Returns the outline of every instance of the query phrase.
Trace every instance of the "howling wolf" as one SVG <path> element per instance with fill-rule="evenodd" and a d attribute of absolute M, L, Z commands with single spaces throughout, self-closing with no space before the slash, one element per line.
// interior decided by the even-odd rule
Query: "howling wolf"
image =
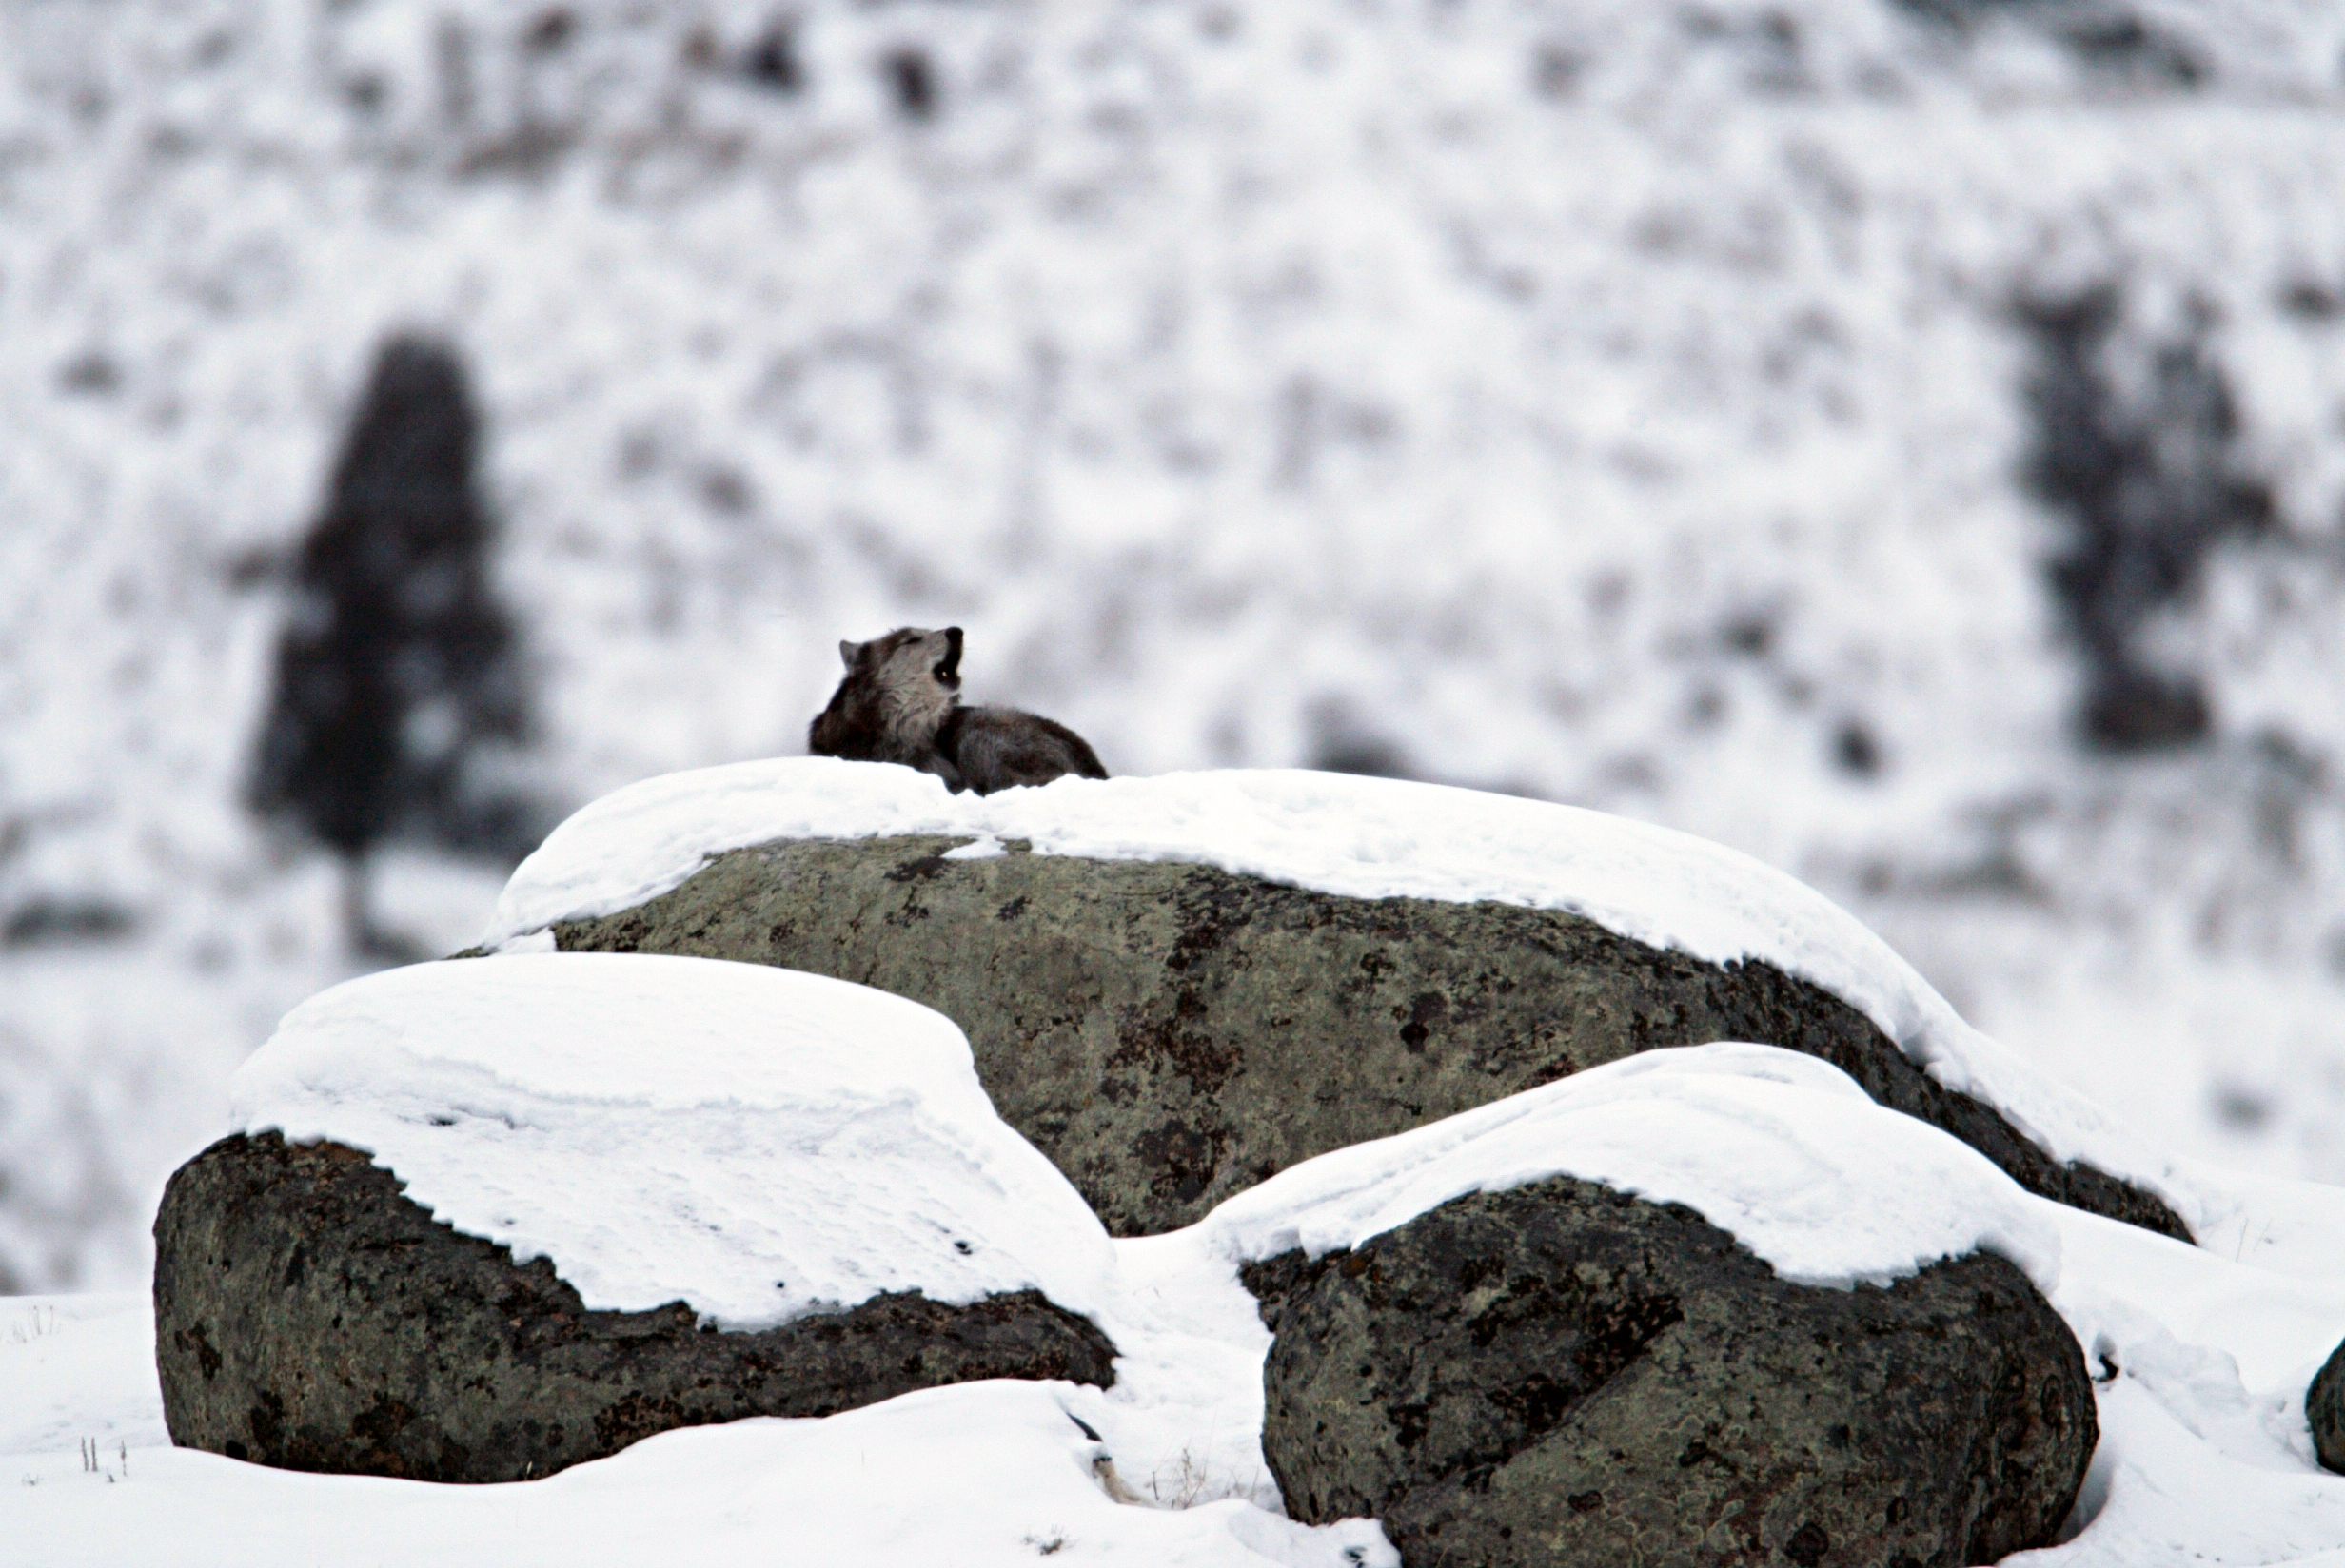
<path fill-rule="evenodd" d="M 868 642 L 840 641 L 839 650 L 846 673 L 826 708 L 811 724 L 808 747 L 815 755 L 898 763 L 938 774 L 955 793 L 969 788 L 983 795 L 1011 786 L 1041 784 L 1070 773 L 1092 778 L 1108 777 L 1094 752 L 1078 735 L 1051 720 L 1009 708 L 959 706 L 962 628 L 901 628 Z"/>

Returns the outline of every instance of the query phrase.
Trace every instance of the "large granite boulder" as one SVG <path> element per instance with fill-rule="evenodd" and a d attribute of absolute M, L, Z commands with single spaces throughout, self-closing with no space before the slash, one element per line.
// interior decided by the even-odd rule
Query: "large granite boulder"
<path fill-rule="evenodd" d="M 542 1476 L 671 1428 L 758 1416 L 817 1417 L 942 1384 L 995 1378 L 1064 1379 L 1108 1386 L 1115 1349 L 1096 1326 L 1029 1289 L 954 1306 L 903 1291 L 759 1332 L 708 1331 L 681 1302 L 650 1311 L 591 1311 L 542 1258 L 517 1267 L 508 1249 L 438 1223 L 363 1152 L 329 1142 L 298 1146 L 265 1132 L 218 1142 L 172 1177 L 155 1224 L 157 1354 L 169 1433 L 175 1443 L 290 1469 L 483 1483 Z"/>
<path fill-rule="evenodd" d="M 2047 1543 L 2074 1502 L 2098 1440 L 2092 1385 L 2075 1339 L 2024 1274 L 2001 1257 L 1973 1252 L 1881 1289 L 1794 1285 L 1696 1212 L 1563 1177 L 1454 1200 L 1350 1251 L 1281 1254 L 1242 1270 L 1276 1337 L 1265 1368 L 1265 1453 L 1293 1517 L 1314 1522 L 1359 1515 L 1379 1516 L 1409 1568 L 1569 1563 L 1878 1565 L 1882 1568 L 1959 1568 Z"/>
<path fill-rule="evenodd" d="M 1929 1078 L 1867 1016 L 1823 989 L 1759 961 L 1720 965 L 1631 940 L 1574 913 L 1503 904 L 1336 896 L 1192 864 L 1035 854 L 949 855 L 965 838 L 899 836 L 777 842 L 720 854 L 675 890 L 621 913 L 555 925 L 561 950 L 681 954 L 781 966 L 860 982 L 925 1003 L 961 1025 L 998 1114 L 1057 1164 L 1116 1235 L 1145 1234 L 1190 1225 L 1229 1196 L 1306 1158 L 1411 1127 L 1651 1048 L 1738 1038 L 1801 1049 L 1842 1067 L 1879 1102 L 1953 1132 L 2035 1193 L 2187 1240 L 2185 1225 L 2158 1198 L 2093 1167 L 2053 1160 L 1993 1107 Z"/>

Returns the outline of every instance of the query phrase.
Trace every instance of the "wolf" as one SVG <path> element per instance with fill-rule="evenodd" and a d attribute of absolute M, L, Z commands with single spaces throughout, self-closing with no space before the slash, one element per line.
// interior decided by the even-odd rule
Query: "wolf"
<path fill-rule="evenodd" d="M 809 727 L 809 750 L 816 755 L 897 763 L 937 774 L 955 794 L 966 789 L 985 795 L 1008 787 L 1042 784 L 1070 773 L 1094 779 L 1109 776 L 1093 749 L 1075 733 L 1047 718 L 1005 707 L 960 707 L 962 628 L 930 629 L 905 627 L 867 642 L 841 641 L 838 646 L 845 673 L 827 707 Z"/>

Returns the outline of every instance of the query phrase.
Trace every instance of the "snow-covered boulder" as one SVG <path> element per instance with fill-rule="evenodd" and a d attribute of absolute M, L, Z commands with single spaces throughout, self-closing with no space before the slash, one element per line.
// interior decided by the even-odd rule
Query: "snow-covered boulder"
<path fill-rule="evenodd" d="M 923 1002 L 962 1026 L 1000 1114 L 1057 1163 L 1117 1235 L 1174 1229 L 1274 1171 L 1652 1048 L 1732 1039 L 1766 1040 L 1832 1061 L 1882 1103 L 1954 1132 L 2036 1193 L 2186 1239 L 2185 1222 L 2147 1186 L 2109 1172 L 2123 1137 L 1978 1036 L 1873 933 L 1808 888 L 1743 855 L 1679 833 L 1572 808 L 1426 785 L 1306 773 L 1187 774 L 951 797 L 935 778 L 884 765 L 792 758 L 650 780 L 586 808 L 516 872 L 488 936 L 492 944 L 550 927 L 562 950 L 675 953 L 778 965 L 857 980 Z"/>
<path fill-rule="evenodd" d="M 1977 1154 L 1938 1131 L 1882 1110 L 1830 1067 L 1765 1047 L 1726 1046 L 1637 1057 L 1409 1134 L 1311 1161 L 1227 1205 L 1203 1225 L 1240 1264 L 1276 1338 L 1267 1362 L 1264 1450 L 1292 1516 L 1310 1521 L 1374 1515 L 1411 1565 L 1656 1561 L 1924 1564 L 1953 1568 L 2048 1543 L 2077 1499 L 2099 1436 L 2093 1388 L 2077 1340 L 2043 1293 L 2059 1284 L 2060 1241 L 2040 1209 Z"/>
<path fill-rule="evenodd" d="M 1114 1264 L 1106 1232 L 1055 1168 L 992 1113 L 956 1029 L 904 999 L 818 976 L 673 958 L 535 954 L 393 970 L 333 989 L 295 1010 L 237 1077 L 236 1132 L 174 1175 L 156 1221 L 156 1353 L 174 1442 L 291 1468 L 478 1482 L 544 1475 L 672 1427 L 759 1415 L 819 1416 L 936 1385 L 1000 1377 L 1113 1383 L 1113 1344 L 1094 1322 Z"/>

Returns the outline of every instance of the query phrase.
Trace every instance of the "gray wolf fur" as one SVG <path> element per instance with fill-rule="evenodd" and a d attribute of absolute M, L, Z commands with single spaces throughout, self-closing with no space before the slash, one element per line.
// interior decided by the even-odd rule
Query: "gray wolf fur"
<path fill-rule="evenodd" d="M 897 763 L 937 774 L 956 794 L 966 788 L 983 795 L 1013 786 L 1042 784 L 1070 773 L 1095 779 L 1109 776 L 1092 748 L 1075 733 L 1047 718 L 1005 707 L 960 707 L 962 628 L 929 629 L 906 627 L 867 642 L 840 641 L 839 650 L 846 673 L 826 708 L 810 726 L 809 750 L 816 755 Z"/>

